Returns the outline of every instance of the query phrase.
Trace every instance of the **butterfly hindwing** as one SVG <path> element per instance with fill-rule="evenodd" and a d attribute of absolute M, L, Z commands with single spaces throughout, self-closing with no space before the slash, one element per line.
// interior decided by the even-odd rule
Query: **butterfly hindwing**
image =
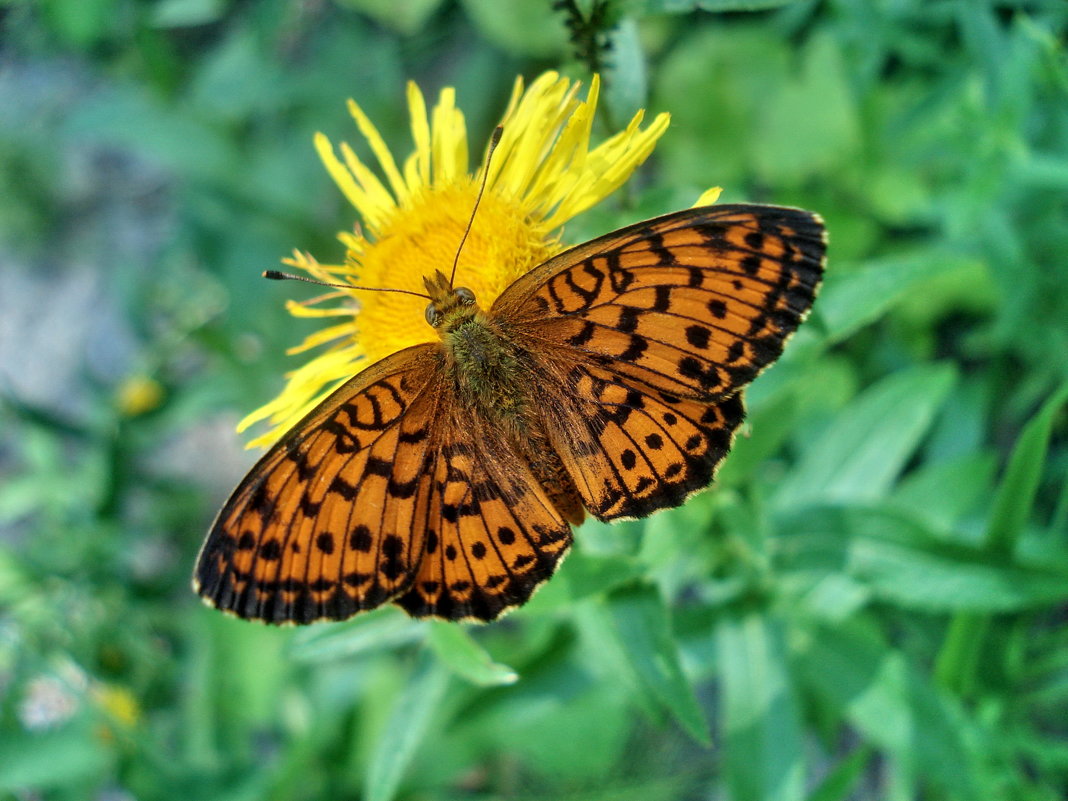
<path fill-rule="evenodd" d="M 567 371 L 558 391 L 547 391 L 545 423 L 550 439 L 587 509 L 602 521 L 643 517 L 659 509 L 681 505 L 689 495 L 708 486 L 718 466 L 729 450 L 736 430 L 745 416 L 741 392 L 713 404 L 671 395 L 594 364 L 560 365 L 556 369 Z"/>
<path fill-rule="evenodd" d="M 452 619 L 492 620 L 507 609 L 524 603 L 538 586 L 550 577 L 571 543 L 571 530 L 532 475 L 525 462 L 494 428 L 477 416 L 464 417 L 454 406 L 441 427 L 433 464 L 428 468 L 434 483 L 425 512 L 427 533 L 424 558 L 410 589 L 395 601 L 411 615 Z"/>
<path fill-rule="evenodd" d="M 424 530 L 416 511 L 426 508 L 433 484 L 426 472 L 440 392 L 439 349 L 425 344 L 396 353 L 351 379 L 298 424 L 255 465 L 220 512 L 200 553 L 193 586 L 210 604 L 243 618 L 278 623 L 347 618 L 361 610 L 373 608 L 405 591 L 412 580 L 424 547 Z"/>

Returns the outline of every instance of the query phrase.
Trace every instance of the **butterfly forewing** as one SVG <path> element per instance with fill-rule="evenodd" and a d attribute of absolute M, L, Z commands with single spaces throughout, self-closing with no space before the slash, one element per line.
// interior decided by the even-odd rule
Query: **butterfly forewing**
<path fill-rule="evenodd" d="M 425 345 L 399 352 L 359 374 L 325 401 L 264 456 L 235 491 L 218 516 L 199 557 L 195 578 L 196 589 L 211 604 L 244 618 L 279 623 L 346 618 L 363 609 L 373 608 L 408 589 L 424 547 L 423 519 L 433 485 L 426 471 L 441 388 L 440 360 L 433 346 Z"/>
<path fill-rule="evenodd" d="M 710 401 L 730 396 L 780 355 L 785 342 L 809 310 L 822 276 L 825 241 L 822 221 L 810 212 L 778 207 L 729 205 L 688 210 L 634 225 L 564 253 L 515 282 L 495 303 L 493 312 L 528 325 L 531 335 L 572 349 L 577 360 L 590 359 L 666 392 Z"/>

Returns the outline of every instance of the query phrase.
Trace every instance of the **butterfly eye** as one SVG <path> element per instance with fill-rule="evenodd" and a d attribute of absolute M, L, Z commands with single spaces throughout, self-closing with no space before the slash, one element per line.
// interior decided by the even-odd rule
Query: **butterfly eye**
<path fill-rule="evenodd" d="M 436 327 L 440 319 L 440 315 L 434 303 L 432 302 L 427 305 L 425 312 L 425 319 L 432 327 Z"/>
<path fill-rule="evenodd" d="M 475 296 L 472 290 L 465 287 L 458 287 L 453 290 L 456 295 L 463 303 L 468 305 L 475 302 Z"/>

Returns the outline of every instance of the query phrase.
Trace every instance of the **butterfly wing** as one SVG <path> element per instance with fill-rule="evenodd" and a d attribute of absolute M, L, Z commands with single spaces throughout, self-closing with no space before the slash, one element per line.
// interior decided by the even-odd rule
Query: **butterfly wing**
<path fill-rule="evenodd" d="M 455 406 L 442 409 L 441 437 L 430 472 L 434 479 L 426 514 L 426 552 L 410 589 L 394 601 L 414 617 L 432 616 L 453 620 L 470 619 L 487 621 L 526 601 L 540 584 L 549 578 L 572 542 L 570 527 L 552 503 L 521 457 L 495 426 L 489 425 L 481 416 Z"/>
<path fill-rule="evenodd" d="M 561 254 L 518 280 L 496 301 L 490 313 L 512 325 L 532 347 L 544 372 L 544 426 L 588 509 L 602 520 L 641 516 L 682 502 L 689 493 L 708 485 L 745 413 L 739 390 L 781 354 L 784 345 L 809 310 L 821 279 L 826 245 L 822 220 L 807 211 L 769 206 L 725 205 L 686 210 L 627 227 Z"/>
<path fill-rule="evenodd" d="M 491 620 L 508 608 L 522 603 L 552 572 L 571 541 L 570 529 L 500 432 L 457 403 L 443 372 L 440 345 L 420 345 L 392 355 L 352 378 L 299 423 L 255 465 L 219 513 L 198 559 L 193 586 L 208 603 L 243 618 L 276 623 L 300 623 L 343 619 L 393 600 L 415 616 Z"/>
<path fill-rule="evenodd" d="M 725 205 L 690 209 L 633 225 L 560 254 L 516 281 L 496 300 L 492 312 L 515 322 L 530 324 L 540 339 L 564 346 L 665 392 L 709 401 L 729 396 L 777 358 L 811 306 L 821 279 L 826 243 L 824 228 L 819 216 L 798 209 L 751 205 Z"/>
<path fill-rule="evenodd" d="M 437 409 L 443 401 L 440 346 L 420 345 L 399 352 L 366 369 L 336 391 L 269 450 L 242 481 L 218 515 L 199 556 L 193 586 L 208 603 L 243 618 L 276 623 L 307 623 L 323 619 L 339 620 L 377 606 L 405 591 L 412 582 L 424 549 L 425 527 L 417 523 L 427 506 L 433 486 L 425 468 L 431 457 Z"/>

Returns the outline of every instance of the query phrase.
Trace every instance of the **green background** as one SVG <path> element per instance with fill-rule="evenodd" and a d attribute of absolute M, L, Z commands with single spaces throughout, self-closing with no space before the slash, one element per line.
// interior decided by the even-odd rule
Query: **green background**
<path fill-rule="evenodd" d="M 1068 267 L 1068 3 L 917 0 L 580 2 L 569 10 L 543 0 L 158 0 L 5 0 L 0 18 L 0 796 L 22 799 L 575 799 L 604 800 L 1063 799 L 1068 793 Z M 571 242 L 692 203 L 702 189 L 722 184 L 725 200 L 786 203 L 820 211 L 832 236 L 828 276 L 814 313 L 779 364 L 751 387 L 749 436 L 740 438 L 715 490 L 643 522 L 583 526 L 572 557 L 528 606 L 488 628 L 411 621 L 391 607 L 346 623 L 283 631 L 235 621 L 203 607 L 188 588 L 195 553 L 216 508 L 255 456 L 242 450 L 232 424 L 274 394 L 297 359 L 282 352 L 316 327 L 284 313 L 283 300 L 309 293 L 257 278 L 295 247 L 335 260 L 352 216 L 310 145 L 315 130 L 359 143 L 344 102 L 356 97 L 398 154 L 410 148 L 403 84 L 415 78 L 429 95 L 454 84 L 476 142 L 492 130 L 516 73 L 531 78 L 549 67 L 587 81 L 592 67 L 604 70 L 607 91 L 599 137 L 640 107 L 673 113 L 673 124 L 632 186 L 568 226 Z M 163 392 L 157 405 L 140 413 L 120 398 L 147 378 Z"/>

